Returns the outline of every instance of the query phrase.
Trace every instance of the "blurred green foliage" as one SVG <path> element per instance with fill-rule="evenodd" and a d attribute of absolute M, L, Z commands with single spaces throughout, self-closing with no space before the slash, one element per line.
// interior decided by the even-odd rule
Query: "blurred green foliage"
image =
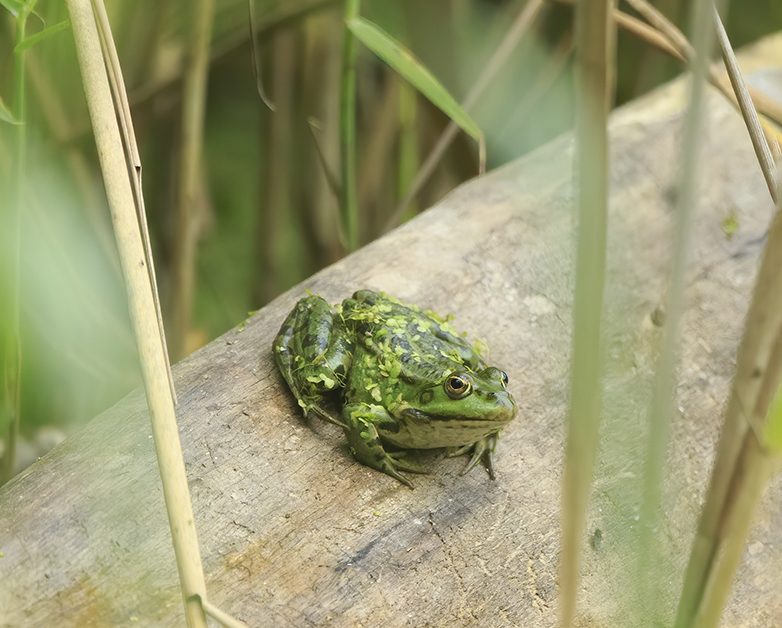
<path fill-rule="evenodd" d="M 199 240 L 193 328 L 187 332 L 189 351 L 209 341 L 285 290 L 345 254 L 340 236 L 337 197 L 324 174 L 323 160 L 335 175 L 338 169 L 338 116 L 343 2 L 323 0 L 254 0 L 255 32 L 260 80 L 276 111 L 269 111 L 257 93 L 246 0 L 218 0 L 213 31 L 204 134 L 203 175 L 197 205 Z M 89 419 L 140 383 L 115 248 L 70 31 L 62 31 L 27 50 L 29 159 L 22 231 L 22 432 L 52 424 L 70 429 Z M 106 2 L 131 104 L 142 162 L 145 197 L 164 315 L 170 304 L 178 146 L 188 3 L 177 0 L 116 0 Z M 486 135 L 489 170 L 518 157 L 571 128 L 573 112 L 570 70 L 572 8 L 553 4 L 545 8 L 532 33 L 526 37 L 471 113 Z M 431 149 L 449 120 L 422 96 L 413 94 L 385 64 L 360 47 L 357 92 L 358 193 L 362 244 L 380 236 L 415 170 Z M 458 101 L 464 97 L 525 3 L 518 0 L 363 0 L 362 14 L 412 50 Z M 620 33 L 617 93 L 620 103 L 650 89 L 681 70 L 642 42 Z M 476 144 L 460 134 L 412 206 L 427 208 L 459 183 L 477 174 Z M 782 6 L 775 0 L 734 1 L 727 27 L 741 45 L 782 26 Z M 0 24 L 0 97 L 10 106 L 13 81 L 13 21 L 7 13 Z M 41 0 L 27 26 L 31 35 L 68 18 L 63 2 Z M 10 124 L 0 122 L 0 191 L 6 187 L 12 163 Z M 678 0 L 661 0 L 657 5 L 682 24 L 688 7 Z"/>

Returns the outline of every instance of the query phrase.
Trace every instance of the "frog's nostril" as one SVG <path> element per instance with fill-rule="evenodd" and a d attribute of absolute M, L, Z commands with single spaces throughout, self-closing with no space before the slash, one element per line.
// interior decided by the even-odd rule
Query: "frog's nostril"
<path fill-rule="evenodd" d="M 501 392 L 499 393 L 493 393 L 492 396 L 496 398 L 498 405 L 504 406 L 509 408 L 515 405 L 513 398 L 509 393 L 505 392 Z"/>
<path fill-rule="evenodd" d="M 494 400 L 496 397 L 496 393 L 491 392 L 493 393 L 487 393 L 487 399 L 492 400 Z"/>

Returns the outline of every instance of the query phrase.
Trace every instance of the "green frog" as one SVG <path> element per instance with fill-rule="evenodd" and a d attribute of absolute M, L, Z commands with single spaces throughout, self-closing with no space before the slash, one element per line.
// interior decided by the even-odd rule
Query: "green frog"
<path fill-rule="evenodd" d="M 400 450 L 454 447 L 450 455 L 473 454 L 462 475 L 483 460 L 490 477 L 494 479 L 493 455 L 501 430 L 517 415 L 517 406 L 507 387 L 507 373 L 486 364 L 479 352 L 453 330 L 448 322 L 429 310 L 423 312 L 383 293 L 363 289 L 333 308 L 322 297 L 311 295 L 301 299 L 286 318 L 272 346 L 275 361 L 306 416 L 315 415 L 342 427 L 354 457 L 361 463 L 385 473 L 411 488 L 414 484 L 400 472 L 423 473 L 403 459 L 404 451 L 386 452 L 387 444 Z"/>

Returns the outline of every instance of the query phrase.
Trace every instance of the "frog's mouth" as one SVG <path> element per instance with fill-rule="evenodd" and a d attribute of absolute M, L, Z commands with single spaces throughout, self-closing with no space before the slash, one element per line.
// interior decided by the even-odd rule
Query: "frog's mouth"
<path fill-rule="evenodd" d="M 472 416 L 456 414 L 444 414 L 428 413 L 417 409 L 409 408 L 401 412 L 402 417 L 408 420 L 412 425 L 422 425 L 431 422 L 437 422 L 440 427 L 460 426 L 466 428 L 472 428 L 483 430 L 495 428 L 500 429 L 516 417 L 517 411 L 515 404 L 510 404 L 506 407 L 501 407 L 492 412 L 483 414 L 479 416 Z"/>
<path fill-rule="evenodd" d="M 419 410 L 408 409 L 401 414 L 400 420 L 377 424 L 380 437 L 386 442 L 404 449 L 431 449 L 445 447 L 459 447 L 471 444 L 493 433 L 497 433 L 508 424 L 508 420 L 493 420 L 485 418 L 427 415 Z"/>

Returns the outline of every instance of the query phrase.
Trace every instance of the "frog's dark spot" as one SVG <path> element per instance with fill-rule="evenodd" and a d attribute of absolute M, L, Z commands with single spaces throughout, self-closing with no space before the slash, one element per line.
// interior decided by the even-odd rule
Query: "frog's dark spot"
<path fill-rule="evenodd" d="M 411 408 L 409 408 L 402 411 L 401 415 L 404 417 L 416 422 L 423 422 L 427 421 L 430 417 L 426 414 L 418 410 Z"/>
<path fill-rule="evenodd" d="M 435 351 L 439 352 L 444 350 L 446 346 L 443 342 L 436 337 L 431 340 L 431 344 Z"/>
<path fill-rule="evenodd" d="M 414 384 L 416 380 L 414 376 L 404 371 L 401 371 L 399 375 L 399 379 L 403 382 L 409 384 Z"/>
<path fill-rule="evenodd" d="M 753 371 L 752 373 L 752 377 L 755 378 L 760 378 L 762 374 L 762 372 L 760 368 L 756 367 Z"/>
<path fill-rule="evenodd" d="M 400 430 L 400 426 L 398 422 L 394 421 L 388 421 L 376 424 L 378 429 L 383 432 L 390 433 L 398 433 Z"/>
<path fill-rule="evenodd" d="M 309 348 L 314 348 L 320 351 L 324 351 L 327 347 L 327 342 L 324 342 L 325 339 L 320 337 L 316 334 L 309 333 L 304 336 L 303 346 Z"/>
<path fill-rule="evenodd" d="M 404 351 L 406 353 L 402 355 L 403 358 L 408 356 L 404 355 L 408 353 L 412 350 L 409 340 L 403 336 L 393 335 L 390 340 L 391 348 L 395 351 L 397 347 L 401 347 Z"/>

